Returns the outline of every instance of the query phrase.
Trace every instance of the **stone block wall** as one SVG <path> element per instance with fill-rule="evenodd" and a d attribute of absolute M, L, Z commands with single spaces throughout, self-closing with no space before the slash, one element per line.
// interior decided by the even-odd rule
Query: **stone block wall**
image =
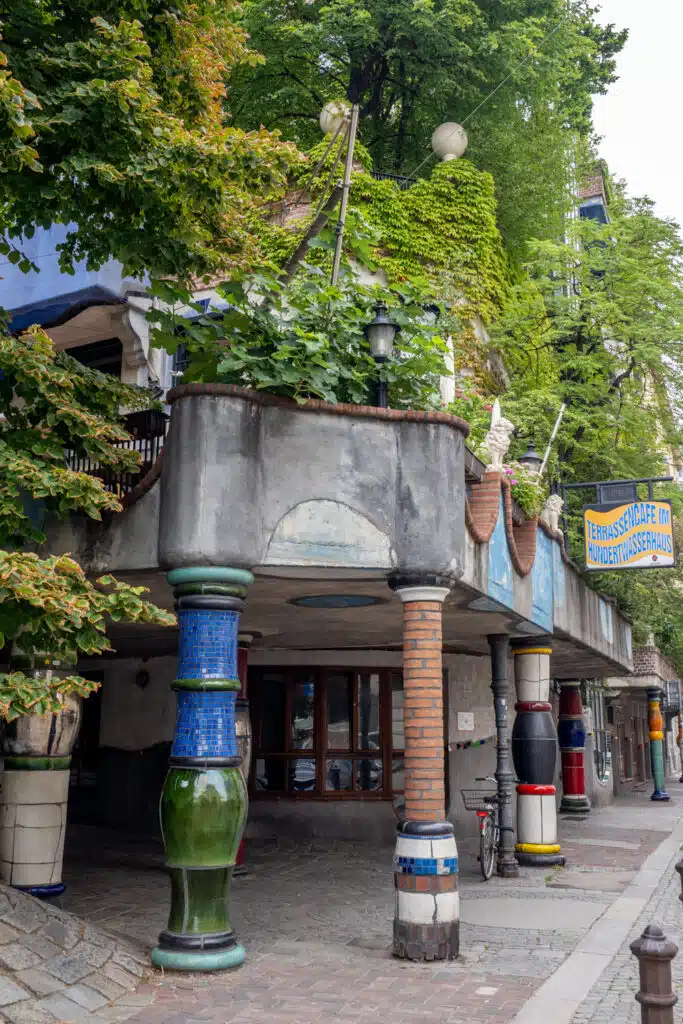
<path fill-rule="evenodd" d="M 659 680 L 660 684 L 666 681 L 678 678 L 678 673 L 674 666 L 664 657 L 655 645 L 646 645 L 634 648 L 633 660 L 634 662 L 633 675 L 640 678 L 645 677 Z M 655 681 L 651 685 L 658 685 Z"/>

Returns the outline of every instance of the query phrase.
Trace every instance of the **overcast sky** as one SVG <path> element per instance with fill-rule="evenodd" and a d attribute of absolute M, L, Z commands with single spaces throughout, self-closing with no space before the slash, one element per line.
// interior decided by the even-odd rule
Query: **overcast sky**
<path fill-rule="evenodd" d="M 596 98 L 594 118 L 597 132 L 604 137 L 599 150 L 616 176 L 626 179 L 631 193 L 637 195 L 647 194 L 655 201 L 659 215 L 673 217 L 683 225 L 683 132 L 681 112 L 683 97 L 683 0 L 597 0 L 601 8 L 599 20 L 629 29 L 629 39 L 618 59 L 619 81 L 612 85 L 607 96 Z"/>

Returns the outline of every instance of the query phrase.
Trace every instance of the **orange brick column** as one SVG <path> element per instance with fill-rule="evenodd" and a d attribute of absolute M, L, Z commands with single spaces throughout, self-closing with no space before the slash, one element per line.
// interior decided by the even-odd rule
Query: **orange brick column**
<path fill-rule="evenodd" d="M 439 576 L 422 580 L 399 578 L 391 585 L 403 603 L 403 653 L 405 765 L 405 820 L 399 821 L 394 866 L 395 890 L 394 955 L 413 960 L 439 960 L 456 957 L 459 949 L 459 898 L 457 886 L 458 864 L 457 848 L 451 824 L 445 820 L 444 739 L 442 653 L 442 607 L 450 589 Z"/>
<path fill-rule="evenodd" d="M 409 600 L 412 591 L 402 591 L 400 595 L 403 601 L 403 645 L 405 760 L 405 814 L 408 819 L 418 821 L 443 821 L 445 815 L 444 751 L 442 640 L 442 603 L 438 600 Z"/>

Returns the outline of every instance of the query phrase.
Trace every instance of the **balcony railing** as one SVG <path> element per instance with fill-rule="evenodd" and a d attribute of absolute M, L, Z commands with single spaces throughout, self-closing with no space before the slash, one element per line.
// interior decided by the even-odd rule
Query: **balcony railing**
<path fill-rule="evenodd" d="M 169 419 L 166 413 L 157 410 L 147 409 L 128 414 L 124 418 L 124 426 L 131 436 L 129 441 L 116 443 L 115 447 L 134 450 L 140 453 L 141 461 L 135 472 L 117 473 L 86 457 L 78 456 L 72 452 L 67 452 L 67 466 L 76 471 L 99 477 L 102 481 L 106 489 L 120 496 L 127 494 L 137 485 L 152 468 L 163 447 Z"/>
<path fill-rule="evenodd" d="M 671 715 L 678 714 L 681 710 L 681 692 L 679 680 L 668 680 L 665 684 L 662 701 L 662 712 L 666 715 Z"/>
<path fill-rule="evenodd" d="M 377 181 L 388 180 L 392 181 L 397 185 L 400 190 L 407 190 L 418 180 L 410 177 L 376 171 L 372 171 L 371 176 Z"/>

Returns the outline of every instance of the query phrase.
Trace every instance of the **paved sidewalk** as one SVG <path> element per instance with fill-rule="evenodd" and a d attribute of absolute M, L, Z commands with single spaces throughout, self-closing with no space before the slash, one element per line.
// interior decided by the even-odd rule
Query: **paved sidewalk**
<path fill-rule="evenodd" d="M 663 924 L 676 942 L 680 931 L 681 908 L 677 897 L 681 886 L 673 866 L 680 859 L 683 840 L 683 818 L 679 817 L 669 834 L 647 858 L 633 880 L 592 926 L 563 964 L 533 995 L 514 1019 L 515 1024 L 545 1024 L 550 1019 L 556 1024 L 586 1024 L 589 1020 L 605 1024 L 623 1024 L 640 1021 L 640 1009 L 634 998 L 639 986 L 637 962 L 630 952 L 629 944 L 651 923 Z M 675 819 L 677 807 L 670 805 L 661 820 Z M 683 973 L 683 963 L 679 972 L 677 964 L 674 978 Z"/>
<path fill-rule="evenodd" d="M 131 1024 L 313 1024 L 375 1021 L 396 1024 L 506 1024 L 535 1006 L 546 985 L 575 969 L 577 947 L 597 941 L 599 969 L 571 1010 L 577 1023 L 624 1024 L 632 1019 L 636 986 L 626 935 L 639 930 L 644 884 L 655 894 L 643 917 L 655 909 L 673 935 L 674 916 L 683 910 L 669 889 L 677 827 L 683 828 L 683 796 L 674 789 L 671 805 L 653 805 L 645 792 L 593 813 L 584 821 L 563 820 L 559 829 L 569 867 L 563 870 L 523 869 L 519 880 L 479 880 L 474 841 L 460 842 L 462 955 L 453 963 L 411 964 L 394 960 L 389 953 L 393 900 L 390 846 L 317 841 L 306 843 L 253 841 L 248 849 L 249 876 L 233 883 L 233 923 L 247 950 L 247 963 L 235 972 L 203 976 L 171 975 L 149 970 L 134 990 L 119 994 L 104 1006 L 68 1008 L 68 1013 L 37 1018 L 22 1016 L 21 1001 L 0 1006 L 0 1016 L 13 1024 L 54 1024 L 63 1021 L 131 1020 Z M 125 949 L 137 948 L 139 965 L 166 923 L 168 888 L 160 851 L 82 830 L 73 832 L 74 846 L 65 877 L 69 886 L 61 904 L 99 934 L 110 934 Z M 519 1017 L 520 1021 L 560 1024 L 555 1005 L 551 1015 Z"/>
<path fill-rule="evenodd" d="M 683 907 L 679 899 L 681 892 L 680 878 L 675 869 L 675 864 L 682 858 L 683 840 L 679 825 L 677 848 L 670 858 L 660 884 L 655 886 L 655 890 L 647 900 L 646 905 L 617 952 L 572 1018 L 572 1024 L 639 1024 L 641 1017 L 640 1006 L 634 1001 L 634 993 L 639 989 L 638 972 L 638 962 L 629 949 L 631 942 L 642 934 L 647 925 L 655 923 L 660 926 L 667 937 L 679 947 L 679 953 L 672 963 L 674 990 L 679 999 L 679 1006 L 675 1013 L 678 1020 L 682 1011 L 680 1003 L 683 999 Z"/>

